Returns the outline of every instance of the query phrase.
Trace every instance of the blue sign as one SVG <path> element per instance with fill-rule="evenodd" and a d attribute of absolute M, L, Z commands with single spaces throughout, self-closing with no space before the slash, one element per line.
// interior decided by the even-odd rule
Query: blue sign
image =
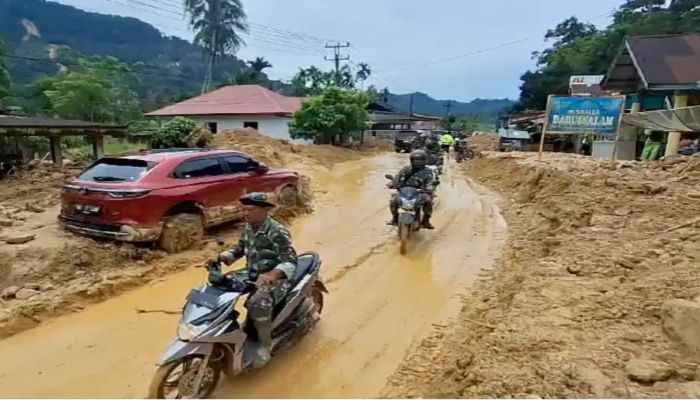
<path fill-rule="evenodd" d="M 575 97 L 549 96 L 546 134 L 580 134 L 613 135 L 617 133 L 626 96 L 586 97 Z"/>

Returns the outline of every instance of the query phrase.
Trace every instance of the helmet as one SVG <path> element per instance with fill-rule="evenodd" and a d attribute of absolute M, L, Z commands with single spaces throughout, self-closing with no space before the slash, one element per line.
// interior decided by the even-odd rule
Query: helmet
<path fill-rule="evenodd" d="M 410 160 L 411 166 L 415 168 L 418 167 L 418 168 L 423 167 L 427 164 L 428 155 L 427 155 L 426 151 L 422 150 L 416 150 L 410 153 Z"/>
<path fill-rule="evenodd" d="M 241 197 L 239 200 L 240 204 L 266 208 L 271 208 L 275 207 L 275 205 L 266 193 L 252 192 L 254 193 L 249 193 Z"/>

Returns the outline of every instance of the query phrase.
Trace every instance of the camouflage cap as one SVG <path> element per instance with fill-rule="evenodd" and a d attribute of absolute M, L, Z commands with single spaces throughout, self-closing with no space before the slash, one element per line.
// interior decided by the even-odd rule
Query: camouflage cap
<path fill-rule="evenodd" d="M 252 192 L 254 193 L 249 193 L 241 197 L 239 201 L 244 205 L 256 206 L 258 207 L 271 208 L 275 207 L 275 205 L 267 194 L 258 192 Z"/>

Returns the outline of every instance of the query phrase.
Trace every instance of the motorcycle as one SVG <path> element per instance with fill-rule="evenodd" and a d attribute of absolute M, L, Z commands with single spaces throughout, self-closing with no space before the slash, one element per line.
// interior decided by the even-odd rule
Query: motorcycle
<path fill-rule="evenodd" d="M 459 141 L 455 148 L 456 158 L 456 162 L 459 163 L 466 161 L 475 157 L 474 151 L 469 148 L 466 142 Z"/>
<path fill-rule="evenodd" d="M 397 193 L 399 197 L 399 218 L 397 228 L 398 235 L 400 242 L 400 253 L 403 255 L 407 253 L 408 247 L 408 243 L 415 233 L 420 230 L 421 215 L 422 205 L 419 200 L 421 194 L 425 192 L 416 188 L 407 186 L 399 189 Z M 387 179 L 393 182 L 395 178 L 391 175 L 384 175 Z"/>
<path fill-rule="evenodd" d="M 255 283 L 245 278 L 247 273 L 238 271 L 222 274 L 220 262 L 210 260 L 206 266 L 209 276 L 208 282 L 194 289 L 188 294 L 177 329 L 177 337 L 160 358 L 157 369 L 149 387 L 149 398 L 204 398 L 210 395 L 216 386 L 222 371 L 230 376 L 235 376 L 252 369 L 257 347 L 257 332 L 253 323 L 247 318 L 241 321 L 235 307 L 244 295 L 255 290 Z M 285 300 L 273 311 L 273 345 L 271 353 L 273 357 L 292 345 L 313 328 L 319 320 L 323 305 L 323 294 L 329 292 L 319 278 L 321 261 L 317 253 L 306 253 L 299 256 L 291 290 Z"/>

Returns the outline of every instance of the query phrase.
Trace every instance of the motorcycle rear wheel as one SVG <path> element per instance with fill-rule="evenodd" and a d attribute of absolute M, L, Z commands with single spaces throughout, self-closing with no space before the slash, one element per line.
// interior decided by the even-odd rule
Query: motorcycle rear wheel
<path fill-rule="evenodd" d="M 207 398 L 213 391 L 217 384 L 221 374 L 221 368 L 210 363 L 206 371 L 201 385 L 197 393 L 191 393 L 189 392 L 181 393 L 180 389 L 187 384 L 180 381 L 183 379 L 193 379 L 204 357 L 200 355 L 192 355 L 160 366 L 156 371 L 149 387 L 148 398 L 154 399 L 177 398 Z M 167 380 L 175 373 L 177 379 L 171 380 Z M 182 371 L 176 371 L 180 367 Z"/>

